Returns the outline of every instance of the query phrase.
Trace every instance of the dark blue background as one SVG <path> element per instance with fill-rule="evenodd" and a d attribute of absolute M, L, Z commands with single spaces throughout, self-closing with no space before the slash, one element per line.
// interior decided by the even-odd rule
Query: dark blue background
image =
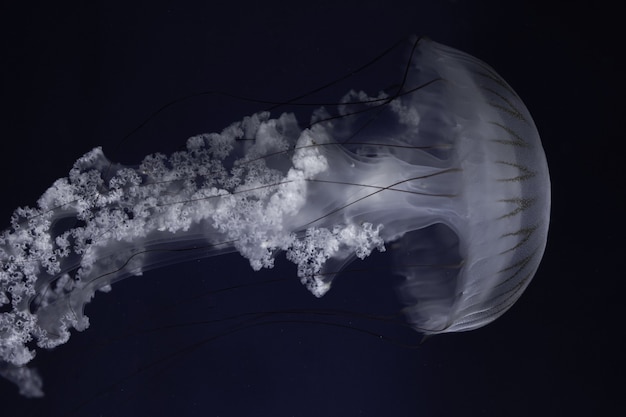
<path fill-rule="evenodd" d="M 623 300 L 624 164 L 619 162 L 623 137 L 623 47 L 617 41 L 619 13 L 594 3 L 567 2 L 567 7 L 549 7 L 540 2 L 461 1 L 321 1 L 309 2 L 186 2 L 182 1 L 86 2 L 82 5 L 3 5 L 0 14 L 2 31 L 1 216 L 5 226 L 14 207 L 33 204 L 54 179 L 65 176 L 77 158 L 98 144 L 112 160 L 133 164 L 152 151 L 175 151 L 192 134 L 217 130 L 264 106 L 217 96 L 193 98 L 168 109 L 130 138 L 122 139 L 158 108 L 183 96 L 211 89 L 280 102 L 344 75 L 409 34 L 423 34 L 474 55 L 494 66 L 526 102 L 540 130 L 552 174 L 553 202 L 550 237 L 544 261 L 525 295 L 503 318 L 479 331 L 434 337 L 415 349 L 404 347 L 420 342 L 416 332 L 365 315 L 394 315 L 400 310 L 384 255 L 351 265 L 324 299 L 314 300 L 298 282 L 294 267 L 283 260 L 272 270 L 254 273 L 238 254 L 160 269 L 118 284 L 111 294 L 100 294 L 86 309 L 93 326 L 54 351 L 40 353 L 33 363 L 42 371 L 47 396 L 40 400 L 22 400 L 11 384 L 0 380 L 0 411 L 3 416 L 441 416 L 614 415 L 623 414 L 621 391 L 612 379 L 624 376 L 618 357 L 625 347 L 619 340 Z M 316 98 L 336 101 L 349 87 L 366 89 L 397 80 L 402 62 L 393 62 L 331 88 Z M 245 312 L 276 311 L 297 308 L 292 314 L 249 315 L 230 322 L 220 319 Z M 347 310 L 333 318 L 310 311 Z M 249 318 L 273 322 L 250 327 Z"/>

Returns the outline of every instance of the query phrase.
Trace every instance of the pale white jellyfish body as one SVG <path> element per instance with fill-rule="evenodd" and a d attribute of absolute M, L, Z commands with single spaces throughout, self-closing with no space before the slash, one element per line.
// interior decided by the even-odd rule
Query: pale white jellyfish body
<path fill-rule="evenodd" d="M 116 281 L 162 265 L 237 251 L 256 269 L 271 267 L 278 252 L 297 265 L 299 278 L 316 297 L 324 295 L 343 266 L 378 249 L 392 251 L 395 272 L 406 277 L 398 291 L 406 305 L 407 320 L 418 330 L 427 334 L 469 330 L 489 324 L 512 306 L 533 277 L 545 248 L 550 206 L 550 185 L 546 161 L 537 131 L 526 107 L 507 83 L 486 64 L 468 55 L 423 38 L 415 42 L 402 86 L 394 93 L 381 93 L 374 97 L 353 90 L 345 96 L 336 116 L 318 109 L 309 128 L 301 129 L 292 113 L 272 119 L 267 111 L 242 119 L 218 133 L 189 138 L 186 149 L 167 157 L 160 154 L 148 155 L 138 167 L 128 167 L 109 162 L 99 147 L 78 159 L 68 177 L 57 180 L 39 200 L 37 208 L 18 209 L 0 240 L 0 352 L 3 375 L 17 383 L 24 395 L 41 396 L 39 376 L 24 366 L 34 357 L 33 344 L 47 349 L 68 341 L 71 327 L 81 331 L 89 325 L 83 309 L 98 290 L 106 291 Z"/>

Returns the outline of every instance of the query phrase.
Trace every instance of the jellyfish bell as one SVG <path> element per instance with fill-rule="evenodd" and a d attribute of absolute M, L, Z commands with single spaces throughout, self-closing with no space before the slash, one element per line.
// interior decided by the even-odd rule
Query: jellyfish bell
<path fill-rule="evenodd" d="M 414 39 L 402 82 L 391 90 L 374 95 L 350 90 L 333 113 L 324 107 L 314 112 L 310 126 L 302 129 L 293 114 L 256 113 L 228 126 L 221 132 L 190 137 L 185 149 L 171 155 L 149 154 L 137 167 L 111 163 L 98 147 L 77 160 L 68 177 L 56 181 L 38 201 L 37 208 L 18 208 L 0 242 L 0 302 L 3 308 L 0 324 L 1 374 L 18 384 L 23 395 L 41 396 L 40 379 L 25 365 L 34 357 L 33 342 L 40 348 L 52 348 L 68 341 L 71 329 L 84 330 L 89 324 L 84 308 L 97 291 L 110 291 L 112 283 L 166 264 L 236 252 L 246 258 L 254 270 L 272 267 L 279 252 L 296 265 L 298 278 L 317 298 L 329 291 L 338 272 L 356 258 L 364 259 L 375 251 L 391 251 L 395 272 L 405 278 L 398 288 L 409 323 L 418 331 L 429 334 L 470 330 L 489 324 L 513 305 L 532 279 L 543 253 L 548 229 L 550 186 L 546 161 L 536 127 L 520 98 L 494 70 L 476 58 L 426 39 Z"/>

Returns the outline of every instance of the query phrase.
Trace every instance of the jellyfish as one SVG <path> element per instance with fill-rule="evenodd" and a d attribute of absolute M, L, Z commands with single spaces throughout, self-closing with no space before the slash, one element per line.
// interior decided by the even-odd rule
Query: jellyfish
<path fill-rule="evenodd" d="M 101 148 L 95 148 L 76 161 L 68 176 L 57 180 L 39 199 L 36 207 L 17 208 L 0 240 L 0 374 L 17 384 L 23 396 L 42 396 L 40 375 L 26 365 L 34 358 L 36 348 L 50 349 L 67 342 L 72 328 L 80 332 L 90 326 L 84 308 L 97 292 L 109 292 L 115 282 L 165 265 L 235 252 L 247 259 L 253 269 L 271 268 L 280 253 L 296 265 L 298 278 L 314 296 L 321 297 L 330 290 L 338 273 L 357 258 L 364 259 L 374 251 L 389 251 L 393 261 L 393 273 L 404 277 L 397 289 L 409 325 L 426 335 L 473 330 L 492 322 L 508 310 L 522 294 L 538 268 L 546 244 L 550 206 L 550 184 L 547 164 L 536 126 L 519 96 L 489 65 L 469 55 L 425 38 L 413 38 L 400 86 L 373 94 L 351 89 L 332 113 L 325 105 L 314 111 L 308 126 L 302 129 L 292 112 L 273 116 L 266 111 L 247 116 L 218 132 L 188 138 L 185 149 L 167 156 L 156 152 L 134 167 L 109 161 Z"/>

